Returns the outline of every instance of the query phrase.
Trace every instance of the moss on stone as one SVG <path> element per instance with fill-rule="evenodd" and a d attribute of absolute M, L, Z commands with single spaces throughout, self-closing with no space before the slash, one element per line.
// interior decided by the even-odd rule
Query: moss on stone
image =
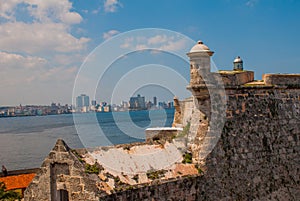
<path fill-rule="evenodd" d="M 88 164 L 85 165 L 85 172 L 89 174 L 99 174 L 100 170 L 100 169 L 97 165 L 96 163 L 92 165 Z"/>
<path fill-rule="evenodd" d="M 192 154 L 190 153 L 186 153 L 183 155 L 183 159 L 182 163 L 185 163 L 183 164 L 187 163 L 191 164 L 192 162 Z"/>
<path fill-rule="evenodd" d="M 151 170 L 147 172 L 147 175 L 148 179 L 155 180 L 155 179 L 159 179 L 165 176 L 165 173 L 168 171 L 164 170 L 160 170 L 156 171 Z"/>

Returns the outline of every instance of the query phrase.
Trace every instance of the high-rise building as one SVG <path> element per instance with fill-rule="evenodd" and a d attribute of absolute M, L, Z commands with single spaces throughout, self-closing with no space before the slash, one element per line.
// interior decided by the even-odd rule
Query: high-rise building
<path fill-rule="evenodd" d="M 130 97 L 129 105 L 129 109 L 132 110 L 142 110 L 146 109 L 145 99 L 144 95 L 143 97 L 138 94 L 137 97 Z"/>
<path fill-rule="evenodd" d="M 89 107 L 89 96 L 85 95 L 86 94 L 82 94 L 76 98 L 76 107 L 79 108 L 85 107 Z"/>
<path fill-rule="evenodd" d="M 97 103 L 96 100 L 92 100 L 91 103 L 92 106 L 96 106 Z"/>
<path fill-rule="evenodd" d="M 157 106 L 157 97 L 153 97 L 153 102 L 154 106 Z"/>

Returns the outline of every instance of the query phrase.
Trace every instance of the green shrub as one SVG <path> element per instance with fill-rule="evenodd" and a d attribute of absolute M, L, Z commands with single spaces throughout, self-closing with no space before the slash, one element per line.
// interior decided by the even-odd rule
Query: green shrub
<path fill-rule="evenodd" d="M 21 199 L 21 195 L 18 193 L 14 191 L 6 191 L 6 187 L 5 183 L 1 182 L 0 183 L 0 200 L 3 201 L 12 201 L 19 200 Z"/>
<path fill-rule="evenodd" d="M 203 172 L 203 171 L 198 164 L 195 164 L 195 168 L 198 170 L 198 174 L 202 174 Z"/>
<path fill-rule="evenodd" d="M 78 159 L 81 163 L 84 163 L 85 162 L 80 154 L 79 155 L 77 151 L 73 149 L 72 152 Z"/>
<path fill-rule="evenodd" d="M 100 170 L 101 169 L 97 166 L 96 162 L 94 165 L 86 164 L 85 167 L 85 172 L 89 174 L 99 174 Z"/>
<path fill-rule="evenodd" d="M 148 171 L 147 174 L 148 179 L 155 180 L 155 179 L 159 179 L 165 176 L 165 173 L 168 171 L 164 170 L 160 170 L 156 171 L 150 170 L 152 171 Z"/>
<path fill-rule="evenodd" d="M 187 163 L 191 164 L 192 162 L 192 154 L 190 153 L 186 153 L 183 155 L 183 159 L 182 163 L 185 163 L 183 164 Z"/>

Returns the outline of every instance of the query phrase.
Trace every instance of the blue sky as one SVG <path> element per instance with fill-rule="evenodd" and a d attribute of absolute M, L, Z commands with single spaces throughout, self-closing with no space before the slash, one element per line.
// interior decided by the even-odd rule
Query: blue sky
<path fill-rule="evenodd" d="M 96 47 L 107 39 L 118 34 L 137 29 L 150 28 L 166 29 L 177 32 L 190 38 L 195 41 L 202 40 L 215 54 L 212 58 L 218 69 L 232 69 L 232 61 L 238 55 L 243 58 L 245 69 L 256 71 L 256 79 L 260 79 L 263 73 L 299 73 L 300 54 L 300 11 L 300 1 L 294 0 L 214 0 L 210 1 L 192 0 L 102 0 L 0 0 L 0 91 L 1 95 L 0 105 L 37 104 L 48 104 L 52 102 L 71 103 L 75 78 L 83 61 Z M 165 42 L 176 47 L 176 41 L 169 41 L 161 39 L 161 44 Z M 120 99 L 127 99 L 131 94 L 120 94 Z M 105 100 L 105 95 L 100 94 L 95 98 Z M 161 97 L 161 100 L 168 99 L 171 95 L 167 97 Z M 189 66 L 181 66 L 188 71 Z M 165 78 L 172 80 L 171 76 Z"/>

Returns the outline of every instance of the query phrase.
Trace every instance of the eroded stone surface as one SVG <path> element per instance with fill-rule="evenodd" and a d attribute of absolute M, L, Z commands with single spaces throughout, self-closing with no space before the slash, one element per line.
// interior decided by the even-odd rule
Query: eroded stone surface
<path fill-rule="evenodd" d="M 158 140 L 151 139 L 144 143 L 139 143 L 96 148 L 88 152 L 83 150 L 73 153 L 62 140 L 59 140 L 44 162 L 39 172 L 25 192 L 25 200 L 54 200 L 56 190 L 65 190 L 69 192 L 69 201 L 87 200 L 191 200 L 300 200 L 300 75 L 266 75 L 263 81 L 254 81 L 253 71 L 221 71 L 220 74 L 210 72 L 210 57 L 214 53 L 208 49 L 197 48 L 203 47 L 202 42 L 188 54 L 191 61 L 191 80 L 188 88 L 194 96 L 183 101 L 176 100 L 176 112 L 174 126 L 182 128 L 182 132 L 188 127 L 188 131 L 166 136 L 160 134 Z M 86 166 L 98 168 L 99 172 L 92 174 L 86 174 Z M 225 87 L 222 91 L 221 86 L 212 82 L 223 80 Z M 192 162 L 189 158 L 192 153 Z"/>

